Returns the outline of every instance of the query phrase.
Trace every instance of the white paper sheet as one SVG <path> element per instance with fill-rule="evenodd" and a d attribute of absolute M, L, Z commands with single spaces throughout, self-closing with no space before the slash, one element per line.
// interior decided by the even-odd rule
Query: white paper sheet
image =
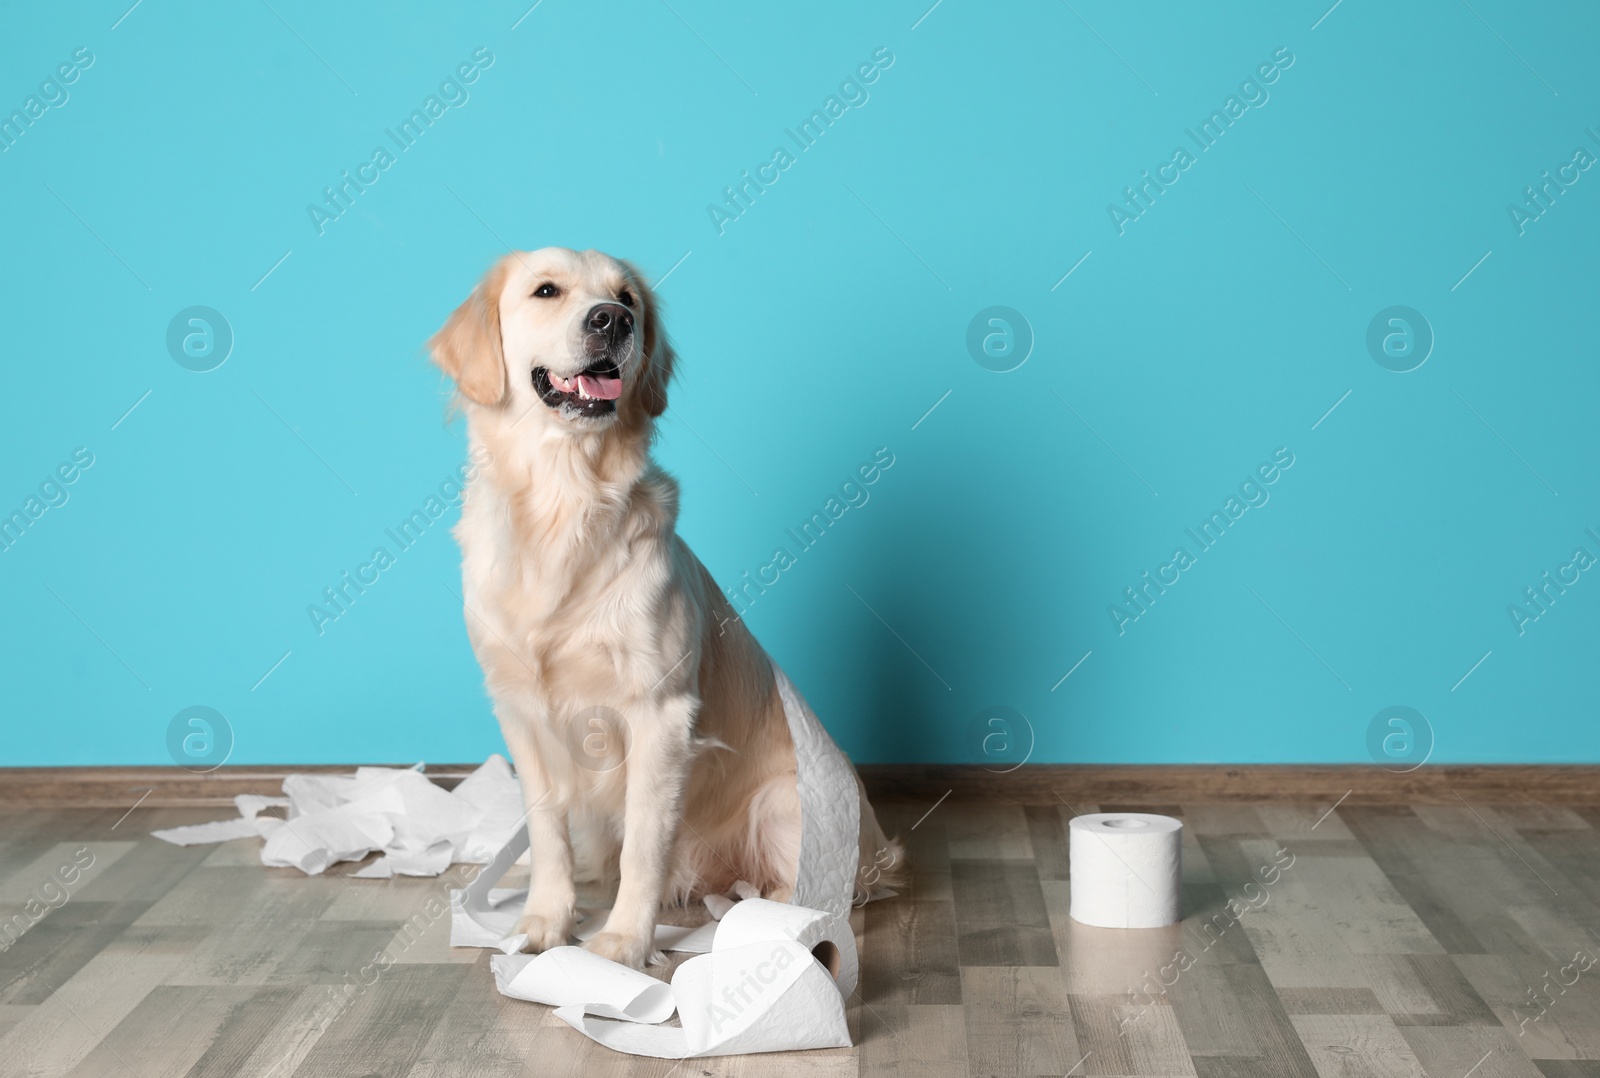
<path fill-rule="evenodd" d="M 214 843 L 243 838 L 257 838 L 259 834 L 256 821 L 249 817 L 238 817 L 193 825 L 153 831 L 151 835 L 173 844 L 183 846 Z"/>
<path fill-rule="evenodd" d="M 732 908 L 737 900 L 721 895 L 706 895 L 703 901 L 709 913 L 713 920 L 719 920 Z"/>
<path fill-rule="evenodd" d="M 798 906 L 827 911 L 846 918 L 852 906 L 859 865 L 859 794 L 854 770 L 781 669 L 773 663 L 779 691 L 796 750 L 802 823 L 798 879 L 792 902 Z M 837 983 L 840 993 L 847 999 L 857 986 L 858 958 L 853 933 L 845 932 L 840 942 L 841 962 Z"/>
<path fill-rule="evenodd" d="M 263 837 L 262 863 L 276 867 L 295 867 L 308 874 L 319 874 L 337 862 L 359 860 L 378 850 L 385 856 L 354 875 L 381 879 L 397 875 L 439 876 L 451 863 L 483 863 L 506 844 L 524 820 L 520 787 L 505 758 L 495 755 L 450 791 L 435 784 L 417 768 L 362 767 L 349 775 L 291 774 L 283 780 L 284 798 L 237 796 L 238 818 L 152 832 L 157 837 L 174 844 L 189 845 L 254 837 Z M 268 805 L 288 808 L 288 820 L 258 816 Z"/>
<path fill-rule="evenodd" d="M 153 836 L 173 844 L 183 846 L 214 843 L 235 839 L 261 837 L 261 824 L 265 821 L 258 821 L 259 813 L 269 807 L 289 807 L 291 801 L 287 798 L 243 794 L 235 796 L 234 800 L 239 816 L 235 818 L 154 831 Z"/>
<path fill-rule="evenodd" d="M 420 851 L 411 853 L 386 853 L 376 861 L 352 874 L 356 878 L 391 878 L 398 875 L 425 877 L 439 876 L 454 860 L 454 847 L 448 839 L 442 839 Z"/>
<path fill-rule="evenodd" d="M 526 889 L 502 889 L 493 886 L 529 848 L 528 832 L 524 826 L 514 831 L 508 841 L 498 849 L 468 887 L 451 891 L 451 946 L 496 948 L 508 953 L 519 949 L 526 940 L 525 936 L 512 936 L 527 895 Z"/>
<path fill-rule="evenodd" d="M 848 922 L 839 915 L 756 898 L 739 902 L 720 920 L 711 952 L 689 959 L 675 972 L 670 989 L 682 1026 L 648 1025 L 650 1019 L 615 1005 L 633 987 L 626 968 L 610 962 L 587 970 L 583 985 L 559 986 L 552 975 L 541 978 L 542 1002 L 557 1004 L 556 1016 L 599 1043 L 625 1053 L 663 1058 L 686 1058 L 848 1046 L 850 1041 L 839 982 L 822 959 L 836 966 L 852 936 Z M 546 959 L 543 955 L 519 967 L 523 977 Z"/>
<path fill-rule="evenodd" d="M 460 782 L 450 793 L 480 814 L 477 822 L 458 846 L 459 861 L 470 863 L 487 863 L 510 839 L 521 826 L 526 814 L 520 782 L 515 776 L 508 761 L 497 754 L 489 757 L 484 764 Z"/>
<path fill-rule="evenodd" d="M 591 1013 L 634 1022 L 658 1023 L 670 1018 L 675 1008 L 672 986 L 647 974 L 624 967 L 576 946 L 563 946 L 546 951 L 539 955 L 517 954 L 493 956 L 491 966 L 499 992 L 509 997 L 556 1006 L 579 999 Z"/>

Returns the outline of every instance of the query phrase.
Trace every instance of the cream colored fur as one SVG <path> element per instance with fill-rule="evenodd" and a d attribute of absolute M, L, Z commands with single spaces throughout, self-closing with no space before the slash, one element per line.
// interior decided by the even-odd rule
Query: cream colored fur
<path fill-rule="evenodd" d="M 429 343 L 434 360 L 456 383 L 474 457 L 485 462 L 468 488 L 456 533 L 462 552 L 466 624 L 528 805 L 533 881 L 522 923 L 534 951 L 564 944 L 573 926 L 576 880 L 620 876 L 613 912 L 588 949 L 638 968 L 648 959 L 659 906 L 749 881 L 766 896 L 786 900 L 794 889 L 801 828 L 794 751 L 769 660 L 708 574 L 675 532 L 679 488 L 649 457 L 654 421 L 664 410 L 674 357 L 648 286 L 629 265 L 596 252 L 550 248 L 504 256 Z M 582 321 L 597 303 L 624 302 L 634 316 L 632 342 L 621 362 L 622 391 L 613 416 L 600 419 L 565 415 L 538 399 L 531 372 L 541 366 L 564 378 L 583 370 Z M 859 781 L 861 896 L 895 882 L 904 864 L 900 844 L 885 839 Z M 533 295 L 545 283 L 559 290 L 556 296 Z"/>

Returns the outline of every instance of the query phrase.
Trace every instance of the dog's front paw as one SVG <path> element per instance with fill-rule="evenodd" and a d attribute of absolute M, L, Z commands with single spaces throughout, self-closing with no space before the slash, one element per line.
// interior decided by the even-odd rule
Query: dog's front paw
<path fill-rule="evenodd" d="M 584 943 L 584 948 L 595 954 L 635 969 L 642 969 L 647 962 L 658 957 L 651 938 L 643 938 L 612 932 L 601 932 Z"/>
<path fill-rule="evenodd" d="M 520 918 L 515 931 L 520 934 L 525 934 L 528 939 L 521 950 L 537 953 L 556 947 L 566 945 L 573 926 L 573 919 L 570 915 L 565 917 L 529 913 Z"/>

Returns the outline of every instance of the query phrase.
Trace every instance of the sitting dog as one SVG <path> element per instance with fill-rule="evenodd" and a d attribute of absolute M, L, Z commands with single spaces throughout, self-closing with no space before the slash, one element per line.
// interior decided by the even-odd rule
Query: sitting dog
<path fill-rule="evenodd" d="M 457 537 L 463 556 L 463 595 L 468 632 L 525 795 L 533 877 L 520 928 L 534 952 L 565 944 L 574 926 L 576 881 L 618 879 L 615 903 L 603 930 L 586 943 L 590 951 L 639 969 L 650 956 L 659 907 L 747 882 L 771 899 L 789 901 L 796 885 L 802 824 L 795 750 L 771 662 L 701 563 L 675 533 L 679 487 L 649 457 L 655 421 L 664 411 L 675 359 L 650 289 L 634 267 L 598 252 L 550 248 L 502 257 L 429 343 L 432 359 L 454 380 L 478 471 L 466 491 Z M 895 885 L 903 871 L 903 849 L 885 838 L 858 778 L 860 870 L 857 895 Z"/>

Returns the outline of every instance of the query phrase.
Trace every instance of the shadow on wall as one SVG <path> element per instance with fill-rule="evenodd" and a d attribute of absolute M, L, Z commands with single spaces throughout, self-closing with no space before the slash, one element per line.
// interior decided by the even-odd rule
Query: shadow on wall
<path fill-rule="evenodd" d="M 888 763 L 943 761 L 970 763 L 1007 762 L 1013 748 L 1031 746 L 1031 731 L 988 742 L 983 716 L 999 705 L 1025 708 L 1026 699 L 991 700 L 974 695 L 972 685 L 999 676 L 1010 686 L 1032 684 L 1026 675 L 1039 642 L 1020 639 L 1016 626 L 1039 624 L 1040 611 L 1021 607 L 1042 599 L 1042 589 L 1017 588 L 1018 572 L 1037 573 L 1038 538 L 1022 515 L 1026 504 L 991 474 L 962 476 L 904 467 L 892 497 L 884 498 L 880 518 L 830 571 L 819 591 L 837 588 L 841 598 L 817 602 L 810 624 L 839 624 L 845 630 L 824 647 L 840 654 L 839 683 L 866 687 L 861 699 L 841 701 L 835 728 L 847 732 L 853 758 L 861 762 Z M 958 519 L 951 519 L 946 498 L 951 482 L 968 483 L 972 501 Z M 838 583 L 847 580 L 860 598 Z"/>

